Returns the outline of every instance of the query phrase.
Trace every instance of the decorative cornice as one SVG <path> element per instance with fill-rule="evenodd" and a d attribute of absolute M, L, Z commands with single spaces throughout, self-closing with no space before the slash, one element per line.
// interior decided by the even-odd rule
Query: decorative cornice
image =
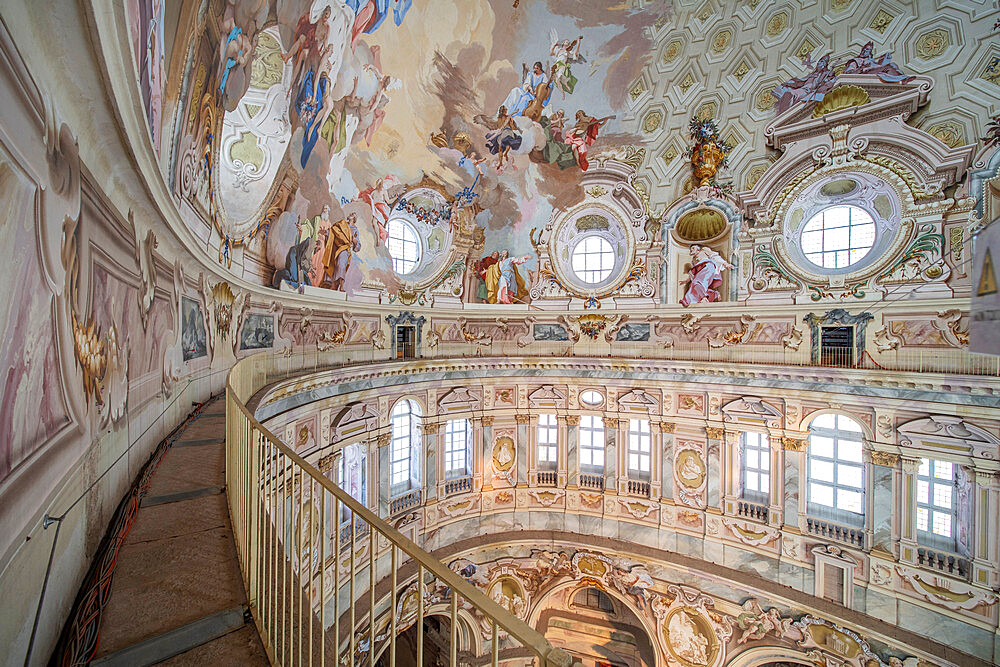
<path fill-rule="evenodd" d="M 786 451 L 804 452 L 806 449 L 808 441 L 806 438 L 795 438 L 784 436 L 781 439 L 782 448 Z"/>

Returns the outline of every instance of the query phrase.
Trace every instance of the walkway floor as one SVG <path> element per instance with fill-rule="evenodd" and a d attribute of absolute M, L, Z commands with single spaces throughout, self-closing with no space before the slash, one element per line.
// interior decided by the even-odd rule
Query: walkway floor
<path fill-rule="evenodd" d="M 185 427 L 164 454 L 152 476 L 147 493 L 118 556 L 109 600 L 101 618 L 99 650 L 93 665 L 268 665 L 266 655 L 255 627 L 246 610 L 246 598 L 239 570 L 224 490 L 225 478 L 224 436 L 225 428 L 224 400 L 216 399 Z"/>

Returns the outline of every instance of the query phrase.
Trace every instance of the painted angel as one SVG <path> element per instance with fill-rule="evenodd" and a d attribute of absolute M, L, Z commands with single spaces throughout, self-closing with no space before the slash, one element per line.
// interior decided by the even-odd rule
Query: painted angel
<path fill-rule="evenodd" d="M 561 89 L 564 100 L 567 93 L 572 94 L 578 79 L 571 72 L 570 65 L 587 61 L 580 53 L 580 47 L 583 39 L 582 35 L 574 40 L 559 40 L 556 30 L 552 28 L 549 33 L 551 47 L 550 55 L 554 60 L 553 84 Z"/>

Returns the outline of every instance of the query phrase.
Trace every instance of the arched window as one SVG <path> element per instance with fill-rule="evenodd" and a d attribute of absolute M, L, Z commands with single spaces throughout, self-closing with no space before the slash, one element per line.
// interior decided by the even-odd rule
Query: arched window
<path fill-rule="evenodd" d="M 388 248 L 393 264 L 393 269 L 397 274 L 404 275 L 411 273 L 417 267 L 421 254 L 421 249 L 418 234 L 411 224 L 403 220 L 396 218 L 390 220 L 388 224 Z"/>
<path fill-rule="evenodd" d="M 861 425 L 849 417 L 838 414 L 824 414 L 815 418 L 810 425 L 808 456 L 808 513 L 862 525 L 864 519 L 864 469 Z"/>
<path fill-rule="evenodd" d="M 420 463 L 420 433 L 421 411 L 419 405 L 414 401 L 405 399 L 396 403 L 391 414 L 390 475 L 390 495 L 397 495 L 417 487 L 420 483 L 419 471 Z"/>

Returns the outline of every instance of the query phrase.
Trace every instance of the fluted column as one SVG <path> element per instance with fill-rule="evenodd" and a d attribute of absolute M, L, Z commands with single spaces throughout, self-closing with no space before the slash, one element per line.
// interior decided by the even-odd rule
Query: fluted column
<path fill-rule="evenodd" d="M 871 547 L 893 554 L 893 528 L 892 524 L 894 501 L 893 495 L 894 485 L 894 472 L 898 465 L 900 458 L 898 454 L 888 452 L 871 450 L 869 454 L 871 461 L 872 489 L 871 512 Z"/>
<path fill-rule="evenodd" d="M 513 481 L 516 486 L 522 486 L 526 485 L 528 478 L 528 467 L 529 457 L 533 456 L 534 449 L 532 442 L 535 436 L 529 427 L 532 417 L 528 414 L 516 414 L 515 419 L 517 426 L 517 455 L 516 476 Z"/>
<path fill-rule="evenodd" d="M 421 425 L 424 448 L 423 466 L 424 490 L 425 502 L 441 497 L 438 491 L 440 479 L 438 467 L 439 463 L 438 448 L 438 423 L 423 421 Z M 386 480 L 390 476 L 386 475 Z"/>
<path fill-rule="evenodd" d="M 973 557 L 973 582 L 978 585 L 994 588 L 1000 583 L 998 572 L 1000 565 L 1000 476 L 993 471 L 974 470 L 972 475 L 974 483 L 973 492 L 975 496 L 973 520 L 970 533 L 973 537 L 974 543 L 971 550 Z"/>
<path fill-rule="evenodd" d="M 578 487 L 580 470 L 578 446 L 578 428 L 580 420 L 580 415 L 568 415 L 559 418 L 560 423 L 565 425 L 567 448 L 567 485 L 570 487 Z"/>
<path fill-rule="evenodd" d="M 618 471 L 622 469 L 618 462 L 619 442 L 618 432 L 620 419 L 608 417 L 603 418 L 605 433 L 605 491 L 618 491 Z"/>
<path fill-rule="evenodd" d="M 475 417 L 470 420 L 472 425 L 472 442 L 471 449 L 473 460 L 469 462 L 472 478 L 472 488 L 473 492 L 492 489 L 492 483 L 484 483 L 486 466 L 492 459 L 493 426 L 494 416 L 485 416 L 483 417 Z"/>
<path fill-rule="evenodd" d="M 800 485 L 800 475 L 808 441 L 804 433 L 802 437 L 782 436 L 781 443 L 783 454 L 783 495 L 782 504 L 784 508 L 783 528 L 790 528 L 797 532 L 805 529 L 805 521 L 806 493 L 801 492 Z"/>
<path fill-rule="evenodd" d="M 673 477 L 674 433 L 676 426 L 675 422 L 664 421 L 659 423 L 659 428 L 661 435 L 661 451 L 662 471 L 661 478 L 662 482 L 661 489 L 661 497 L 664 501 L 672 500 L 674 487 Z"/>
<path fill-rule="evenodd" d="M 722 508 L 722 496 L 721 492 L 722 476 L 721 458 L 724 429 L 720 427 L 710 427 L 705 428 L 707 441 L 706 445 L 707 455 L 707 476 L 708 480 L 707 487 L 707 509 L 715 509 L 721 512 Z"/>
<path fill-rule="evenodd" d="M 901 522 L 900 529 L 900 548 L 899 561 L 908 563 L 917 564 L 917 542 L 916 513 L 917 476 L 921 462 L 920 458 L 901 457 L 902 472 L 900 501 L 899 505 Z"/>

